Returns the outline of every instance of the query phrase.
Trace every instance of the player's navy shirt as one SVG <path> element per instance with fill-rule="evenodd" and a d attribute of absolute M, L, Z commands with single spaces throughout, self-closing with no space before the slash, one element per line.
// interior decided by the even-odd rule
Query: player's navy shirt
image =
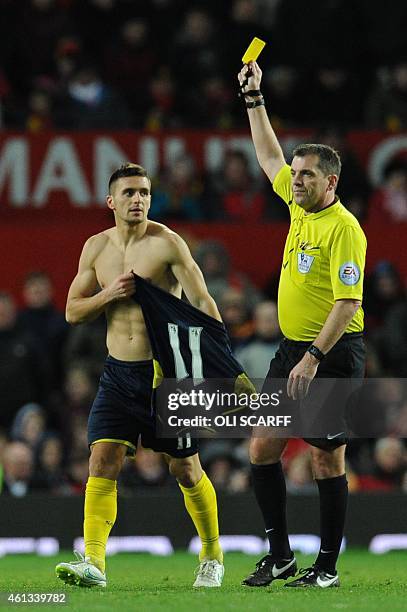
<path fill-rule="evenodd" d="M 136 291 L 133 298 L 141 306 L 153 353 L 155 373 L 154 387 L 158 386 L 160 377 L 179 379 L 194 378 L 195 385 L 204 379 L 235 379 L 242 375 L 246 378 L 242 367 L 232 354 L 229 337 L 223 323 L 206 314 L 188 303 L 153 285 L 135 274 L 136 282 Z"/>

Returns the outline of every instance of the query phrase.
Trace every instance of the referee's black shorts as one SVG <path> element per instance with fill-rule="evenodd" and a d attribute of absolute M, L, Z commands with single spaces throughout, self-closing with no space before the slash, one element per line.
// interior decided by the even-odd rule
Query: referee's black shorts
<path fill-rule="evenodd" d="M 362 333 L 344 334 L 331 350 L 327 354 L 318 367 L 316 378 L 341 379 L 363 379 L 365 374 L 365 347 Z M 266 380 L 263 387 L 263 391 L 267 392 L 267 379 L 287 379 L 292 369 L 302 358 L 310 345 L 310 342 L 295 341 L 284 338 L 280 344 L 275 356 L 271 361 Z M 344 396 L 344 391 L 347 387 L 339 382 L 338 390 L 332 389 L 329 397 L 325 397 L 324 401 L 325 405 L 319 406 L 322 412 L 330 410 L 334 404 L 338 405 L 338 394 L 340 394 L 343 413 L 338 416 L 338 422 L 344 423 L 342 433 L 346 433 L 346 424 L 343 420 L 347 401 L 349 397 Z M 327 450 L 332 450 L 346 443 L 347 439 L 346 435 L 338 436 L 334 434 L 327 437 L 317 438 L 303 437 L 307 442 L 314 446 Z M 335 402 L 331 401 L 335 396 Z M 303 411 L 306 412 L 306 405 Z"/>

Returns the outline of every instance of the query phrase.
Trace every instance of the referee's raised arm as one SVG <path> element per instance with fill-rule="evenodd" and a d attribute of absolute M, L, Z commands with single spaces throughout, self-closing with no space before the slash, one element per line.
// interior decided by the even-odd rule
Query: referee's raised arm
<path fill-rule="evenodd" d="M 279 171 L 285 164 L 284 154 L 272 127 L 265 108 L 263 95 L 261 93 L 260 88 L 262 72 L 256 61 L 244 65 L 238 76 L 240 87 L 246 103 L 253 141 L 259 163 L 271 182 L 273 182 L 275 177 Z"/>

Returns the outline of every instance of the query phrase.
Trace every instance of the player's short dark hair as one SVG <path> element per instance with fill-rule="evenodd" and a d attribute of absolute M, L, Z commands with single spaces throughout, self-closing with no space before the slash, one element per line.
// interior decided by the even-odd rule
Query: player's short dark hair
<path fill-rule="evenodd" d="M 114 171 L 109 180 L 108 186 L 109 188 L 109 193 L 111 193 L 111 187 L 113 183 L 119 179 L 133 176 L 146 177 L 149 181 L 151 186 L 151 180 L 146 171 L 145 168 L 140 165 L 129 162 L 121 165 L 118 169 Z"/>
<path fill-rule="evenodd" d="M 319 157 L 318 166 L 325 176 L 332 174 L 337 175 L 339 179 L 341 168 L 341 161 L 339 153 L 336 150 L 329 146 L 324 144 L 312 144 L 301 144 L 296 147 L 293 152 L 293 157 L 303 157 L 307 155 L 315 155 Z"/>

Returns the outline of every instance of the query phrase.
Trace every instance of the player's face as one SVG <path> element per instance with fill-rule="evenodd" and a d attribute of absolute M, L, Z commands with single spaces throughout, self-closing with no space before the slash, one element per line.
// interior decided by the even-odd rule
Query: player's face
<path fill-rule="evenodd" d="M 307 155 L 303 157 L 294 157 L 291 166 L 291 175 L 293 192 L 295 203 L 308 212 L 317 210 L 325 204 L 329 203 L 327 201 L 328 193 L 334 196 L 334 189 L 338 178 L 334 175 L 325 176 L 318 166 L 319 158 L 317 155 Z"/>
<path fill-rule="evenodd" d="M 135 177 L 124 177 L 119 179 L 113 184 L 112 193 L 107 199 L 108 207 L 115 211 L 115 216 L 129 225 L 136 225 L 141 223 L 146 220 L 151 201 L 150 180 L 145 177 L 133 176 Z"/>

